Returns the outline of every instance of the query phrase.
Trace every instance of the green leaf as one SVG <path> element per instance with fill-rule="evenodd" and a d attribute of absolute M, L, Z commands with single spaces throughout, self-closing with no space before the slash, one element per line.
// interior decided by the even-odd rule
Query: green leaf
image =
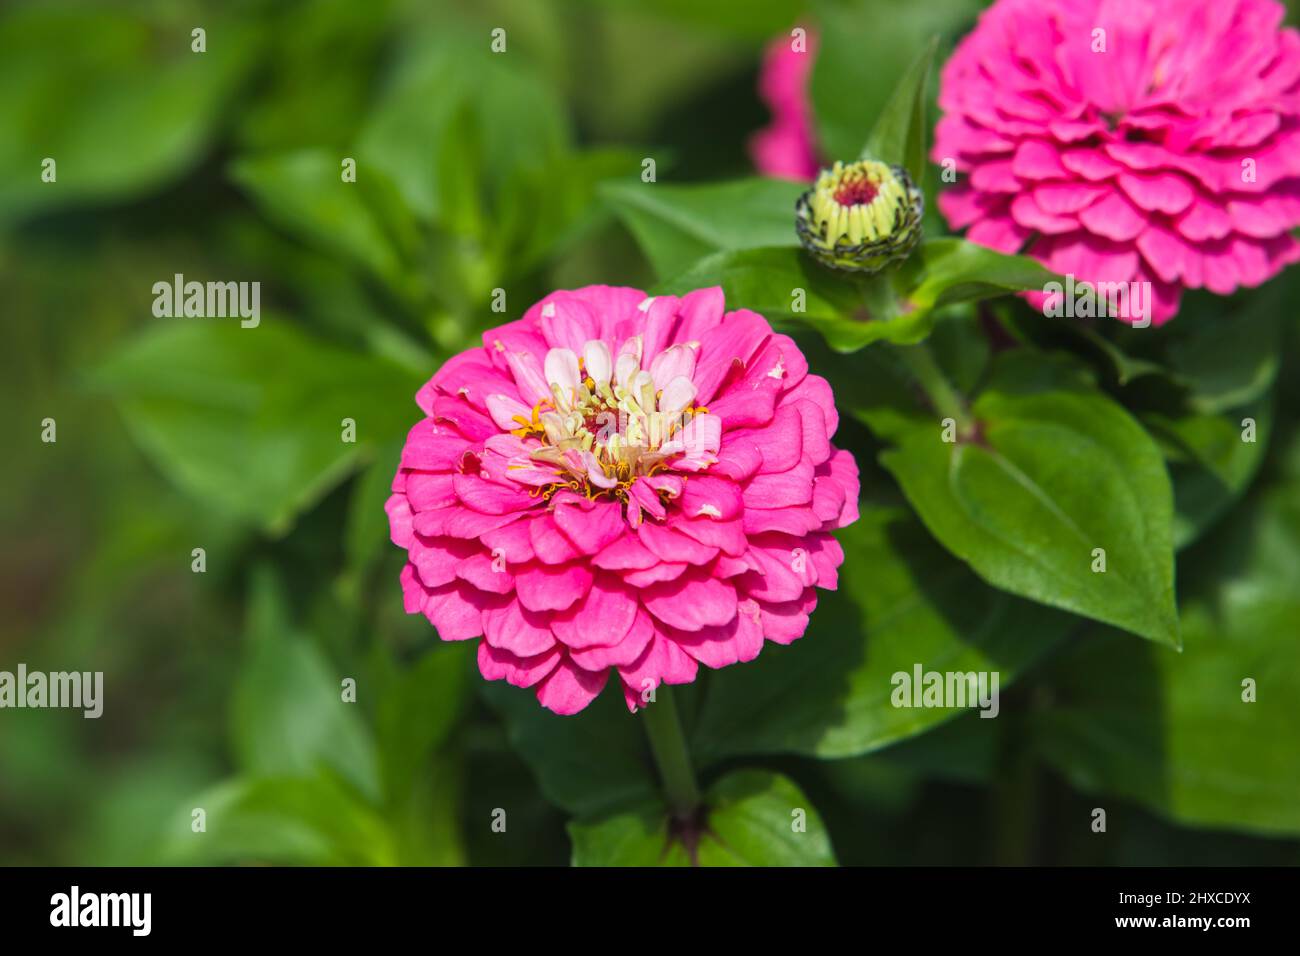
<path fill-rule="evenodd" d="M 404 262 L 413 257 L 420 241 L 416 224 L 402 204 L 390 179 L 379 169 L 358 169 L 356 182 L 343 182 L 339 156 L 331 151 L 312 149 L 239 160 L 231 165 L 231 178 L 255 198 L 270 219 L 307 242 L 357 264 L 399 291 L 404 287 Z"/>
<path fill-rule="evenodd" d="M 509 686 L 503 682 L 482 683 L 482 694 L 504 720 L 512 746 L 534 771 L 543 792 L 552 803 L 579 817 L 594 817 L 644 801 L 658 791 L 642 727 L 625 706 L 621 694 L 608 690 L 577 715 L 561 717 L 541 707 L 532 691 Z"/>
<path fill-rule="evenodd" d="M 431 28 L 407 36 L 394 55 L 396 67 L 372 112 L 358 144 L 358 183 L 367 168 L 381 168 L 396 184 L 408 207 L 424 221 L 449 225 L 463 223 L 464 203 L 472 201 L 477 208 L 487 196 L 466 194 L 457 190 L 467 183 L 505 184 L 522 169 L 541 168 L 564 149 L 570 137 L 563 107 L 549 85 L 523 66 L 519 57 L 493 55 L 483 37 L 448 28 Z M 473 131 L 474 142 L 465 142 L 467 123 Z"/>
<path fill-rule="evenodd" d="M 627 148 L 602 148 L 567 153 L 554 159 L 544 168 L 524 171 L 503 185 L 498 222 L 499 257 L 508 265 L 506 276 L 523 276 L 549 257 L 555 257 L 591 230 L 611 218 L 610 204 L 602 200 L 602 190 L 605 184 L 630 178 L 640 167 L 640 155 Z"/>
<path fill-rule="evenodd" d="M 247 657 L 241 671 L 232 706 L 233 740 L 239 766 L 249 775 L 311 777 L 328 767 L 369 799 L 378 800 L 380 790 L 378 765 L 372 739 L 354 704 L 343 701 L 341 687 L 343 676 L 324 658 L 316 646 L 293 629 L 283 592 L 268 570 L 254 574 L 249 616 Z"/>
<path fill-rule="evenodd" d="M 394 865 L 399 859 L 393 836 L 382 818 L 348 786 L 329 774 L 310 777 L 237 777 L 194 796 L 168 823 L 161 855 L 167 865 L 277 864 L 282 865 L 346 866 Z M 197 833 L 192 830 L 194 808 L 203 809 L 206 831 Z"/>
<path fill-rule="evenodd" d="M 710 788 L 705 797 L 707 807 L 706 832 L 698 844 L 698 859 L 701 866 L 834 866 L 835 860 L 828 835 L 816 810 L 794 783 L 784 776 L 764 771 L 746 770 L 729 775 Z"/>
<path fill-rule="evenodd" d="M 880 508 L 867 511 L 857 523 L 837 533 L 846 553 L 837 591 L 821 594 L 807 633 L 788 648 L 769 644 L 755 662 L 713 673 L 692 741 L 693 752 L 705 763 L 734 756 L 761 753 L 792 753 L 828 758 L 862 754 L 925 731 L 966 712 L 962 709 L 895 707 L 892 702 L 894 673 L 911 675 L 918 664 L 927 672 L 999 671 L 999 688 L 1006 688 L 1018 674 L 1048 651 L 1072 624 L 1068 616 L 982 585 L 972 572 L 937 546 L 906 508 Z"/>
<path fill-rule="evenodd" d="M 880 457 L 934 536 L 989 583 L 1019 595 L 1120 627 L 1157 642 L 1179 645 L 1173 587 L 1172 492 L 1159 448 L 1125 410 L 1080 377 L 1077 367 L 1042 353 L 1023 349 L 999 355 L 991 381 L 972 406 L 979 430 L 977 440 L 943 441 L 939 421 L 908 435 Z M 1094 572 L 1096 549 L 1105 549 L 1105 572 Z"/>
<path fill-rule="evenodd" d="M 931 39 L 897 83 L 887 105 L 878 117 L 862 151 L 862 158 L 874 158 L 890 164 L 903 166 L 917 184 L 923 182 L 927 157 L 928 129 L 927 114 L 929 77 L 938 42 L 937 37 Z"/>
<path fill-rule="evenodd" d="M 238 319 L 165 319 L 109 357 L 91 376 L 90 386 L 113 397 L 135 439 L 173 481 L 198 498 L 240 519 L 254 521 L 276 534 L 287 529 L 297 514 L 309 507 L 378 446 L 402 437 L 419 416 L 412 399 L 423 378 L 387 360 L 352 354 L 309 337 L 278 317 L 264 315 L 256 328 L 241 328 Z M 357 443 L 342 442 L 342 420 L 355 420 Z"/>
<path fill-rule="evenodd" d="M 724 777 L 704 795 L 703 827 L 693 837 L 694 847 L 687 847 L 671 829 L 662 805 L 650 800 L 633 809 L 595 821 L 570 823 L 574 866 L 681 866 L 694 864 L 704 866 L 834 866 L 835 860 L 827 832 L 815 809 L 794 783 L 782 776 L 764 771 L 743 770 Z"/>
<path fill-rule="evenodd" d="M 212 14 L 204 19 L 209 50 L 199 56 L 191 52 L 190 24 L 183 19 L 114 9 L 114 5 L 25 4 L 8 8 L 0 19 L 0 88 L 7 91 L 0 104 L 0 223 L 76 203 L 134 198 L 162 188 L 200 160 L 217 130 L 225 104 L 255 61 L 260 43 L 248 25 Z M 56 181 L 42 181 L 44 159 L 56 161 Z"/>
<path fill-rule="evenodd" d="M 409 667 L 396 668 L 384 649 L 376 651 L 382 662 L 376 675 L 378 701 L 375 710 L 375 727 L 385 791 L 390 801 L 397 802 L 406 796 L 420 769 L 426 765 L 431 754 L 444 744 L 464 709 L 470 690 L 470 660 L 473 649 L 468 643 L 438 645 Z"/>
<path fill-rule="evenodd" d="M 1047 283 L 1062 278 L 1031 258 L 1004 254 L 959 238 L 945 237 L 923 241 L 916 256 L 903 268 L 911 283 L 905 297 L 912 309 L 927 310 L 959 303 L 976 301 L 1028 290 L 1042 290 Z"/>
<path fill-rule="evenodd" d="M 1295 623 L 1300 619 L 1300 484 L 1293 480 L 1274 488 L 1187 554 L 1196 585 L 1182 602 L 1183 654 L 1132 642 L 1112 632 L 1094 635 L 1053 667 L 1051 703 L 1033 721 L 1039 748 L 1047 759 L 1081 789 L 1126 797 L 1182 823 L 1205 827 L 1223 827 L 1263 834 L 1300 834 L 1300 711 L 1300 668 L 1296 667 Z M 1243 701 L 1245 679 L 1255 681 L 1256 701 Z"/>
<path fill-rule="evenodd" d="M 659 801 L 651 800 L 630 809 L 599 819 L 569 822 L 567 829 L 572 843 L 572 866 L 689 866 L 691 862 L 686 848 L 672 837 L 667 811 Z"/>
<path fill-rule="evenodd" d="M 797 248 L 765 248 L 715 254 L 695 264 L 689 271 L 659 286 L 658 291 L 667 294 L 682 294 L 696 288 L 721 285 L 730 306 L 750 308 L 771 320 L 801 323 L 819 331 L 834 349 L 845 352 L 855 351 L 874 341 L 915 342 L 926 338 L 934 324 L 934 315 L 924 309 L 903 315 L 896 314 L 896 301 L 885 276 L 854 280 L 821 267 Z"/>
<path fill-rule="evenodd" d="M 798 247 L 794 210 L 796 199 L 808 186 L 775 179 L 752 178 L 715 184 L 686 185 L 634 182 L 610 183 L 601 190 L 634 236 L 659 277 L 668 278 L 689 269 L 697 261 L 716 253 L 765 247 Z"/>

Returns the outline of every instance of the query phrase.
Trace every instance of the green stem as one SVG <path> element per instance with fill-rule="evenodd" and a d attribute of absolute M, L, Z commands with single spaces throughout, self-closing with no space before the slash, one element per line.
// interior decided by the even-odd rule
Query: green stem
<path fill-rule="evenodd" d="M 960 431 L 967 431 L 973 422 L 961 396 L 951 384 L 936 361 L 927 343 L 920 343 L 912 346 L 897 346 L 894 350 L 926 395 L 932 407 L 943 418 L 952 418 Z"/>
<path fill-rule="evenodd" d="M 667 802 L 674 815 L 680 819 L 689 819 L 699 806 L 700 798 L 680 720 L 671 689 L 662 683 L 656 690 L 654 702 L 643 708 L 643 721 L 655 761 L 660 773 Z"/>

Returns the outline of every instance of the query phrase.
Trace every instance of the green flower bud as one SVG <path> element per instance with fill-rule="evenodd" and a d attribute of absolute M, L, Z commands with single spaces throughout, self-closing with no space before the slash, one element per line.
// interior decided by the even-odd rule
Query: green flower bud
<path fill-rule="evenodd" d="M 839 162 L 820 173 L 812 188 L 803 194 L 796 203 L 796 225 L 801 243 L 819 261 L 832 268 L 853 272 L 876 273 L 891 263 L 906 258 L 920 239 L 924 197 L 903 168 L 872 160 L 863 160 L 846 165 Z"/>

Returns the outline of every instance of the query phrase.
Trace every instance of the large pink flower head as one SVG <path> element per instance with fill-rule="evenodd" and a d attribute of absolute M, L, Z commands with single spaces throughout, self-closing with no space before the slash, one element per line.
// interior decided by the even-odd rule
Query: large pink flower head
<path fill-rule="evenodd" d="M 1008 253 L 1024 248 L 1055 271 L 1088 282 L 1151 282 L 1153 320 L 1158 324 L 1177 313 L 1182 289 L 1203 287 L 1221 295 L 1261 283 L 1300 256 L 1300 245 L 1288 234 L 1300 221 L 1300 35 L 1280 26 L 1285 10 L 1272 0 L 998 0 L 959 46 L 943 71 L 940 103 L 946 114 L 938 125 L 933 157 L 938 164 L 950 159 L 969 176 L 937 200 L 952 228 L 969 227 L 969 239 Z"/>
<path fill-rule="evenodd" d="M 484 333 L 483 346 L 451 358 L 416 396 L 426 416 L 409 433 L 387 507 L 393 541 L 409 553 L 401 579 L 408 613 L 424 613 L 444 640 L 480 639 L 477 662 L 484 677 L 534 689 L 543 707 L 570 715 L 594 700 L 614 668 L 631 709 L 656 685 L 691 682 L 700 663 L 715 668 L 755 658 L 766 640 L 786 644 L 803 635 L 816 602 L 815 587 L 835 589 L 843 552 L 829 531 L 856 521 L 859 483 L 856 462 L 829 442 L 839 422 L 827 381 L 810 373 L 796 344 L 750 310 L 725 311 L 720 288 L 652 298 L 635 289 L 597 286 L 549 295 L 516 321 Z"/>
<path fill-rule="evenodd" d="M 818 172 L 810 98 L 808 89 L 815 56 L 816 40 L 811 31 L 805 31 L 804 40 L 787 34 L 777 38 L 767 46 L 759 76 L 759 94 L 773 114 L 771 123 L 751 138 L 750 151 L 756 168 L 766 176 L 804 181 L 811 180 Z M 806 47 L 795 45 L 806 41 Z"/>

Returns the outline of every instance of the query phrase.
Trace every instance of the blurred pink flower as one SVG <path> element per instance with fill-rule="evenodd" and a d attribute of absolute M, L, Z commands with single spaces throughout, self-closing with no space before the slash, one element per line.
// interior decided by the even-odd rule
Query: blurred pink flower
<path fill-rule="evenodd" d="M 856 521 L 859 480 L 854 457 L 829 443 L 839 421 L 827 381 L 810 373 L 799 348 L 755 312 L 725 310 L 720 288 L 652 298 L 635 289 L 596 286 L 550 294 L 516 321 L 484 333 L 483 345 L 450 359 L 415 397 L 426 416 L 409 433 L 387 507 L 393 541 L 409 553 L 401 579 L 408 613 L 425 613 L 444 640 L 478 639 L 478 664 L 484 677 L 534 689 L 543 707 L 568 715 L 587 707 L 616 669 L 630 709 L 655 685 L 691 682 L 700 663 L 716 668 L 756 658 L 766 640 L 787 644 L 803 635 L 816 602 L 815 586 L 834 590 L 844 553 L 829 531 Z"/>
<path fill-rule="evenodd" d="M 962 41 L 943 71 L 939 103 L 946 114 L 938 125 L 932 157 L 939 165 L 950 159 L 966 179 L 938 197 L 938 206 L 953 228 L 969 227 L 968 239 L 1006 253 L 1024 249 L 1052 269 L 1082 281 L 1152 282 L 1152 317 L 1158 325 L 1176 314 L 1183 288 L 1205 288 L 1220 295 L 1260 284 L 1300 256 L 1300 245 L 1288 232 L 1300 223 L 1300 35 L 1281 26 L 1284 8 L 1271 0 L 1000 0 L 983 14 L 976 29 Z"/>
<path fill-rule="evenodd" d="M 816 50 L 816 36 L 807 31 L 805 52 L 796 51 L 794 37 L 786 35 L 777 38 L 767 47 L 759 79 L 759 94 L 774 115 L 771 124 L 754 135 L 750 142 L 750 151 L 757 170 L 766 176 L 805 181 L 811 180 L 818 171 L 808 87 Z"/>

